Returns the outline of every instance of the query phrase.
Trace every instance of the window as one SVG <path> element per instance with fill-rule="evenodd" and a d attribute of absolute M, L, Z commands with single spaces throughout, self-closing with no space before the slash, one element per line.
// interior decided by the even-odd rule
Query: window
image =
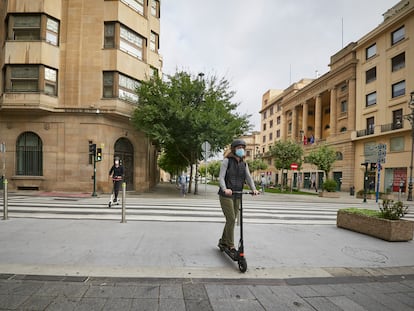
<path fill-rule="evenodd" d="M 276 120 L 277 125 L 279 125 L 281 122 L 281 118 L 279 115 Z"/>
<path fill-rule="evenodd" d="M 137 12 L 142 15 L 144 15 L 144 0 L 121 0 L 121 2 L 122 2 Z"/>
<path fill-rule="evenodd" d="M 32 132 L 23 132 L 18 138 L 16 144 L 16 175 L 35 176 L 43 176 L 42 167 L 42 142 L 39 136 Z"/>
<path fill-rule="evenodd" d="M 392 58 L 392 72 L 398 71 L 399 70 L 405 67 L 405 52 L 402 53 Z"/>
<path fill-rule="evenodd" d="M 263 126 L 263 131 L 266 131 L 266 123 L 264 123 Z"/>
<path fill-rule="evenodd" d="M 270 133 L 269 136 L 269 141 L 272 141 L 273 139 L 273 133 Z"/>
<path fill-rule="evenodd" d="M 405 38 L 405 27 L 403 26 L 391 33 L 391 39 L 392 45 L 394 45 L 399 42 Z"/>
<path fill-rule="evenodd" d="M 157 18 L 161 17 L 160 16 L 160 4 L 159 0 L 152 0 L 151 3 L 151 15 Z"/>
<path fill-rule="evenodd" d="M 402 128 L 403 115 L 402 114 L 402 109 L 397 109 L 399 110 L 394 110 L 392 113 L 392 129 L 394 130 Z"/>
<path fill-rule="evenodd" d="M 38 41 L 43 40 L 53 45 L 59 45 L 59 21 L 48 16 L 39 14 L 18 14 L 9 16 L 9 21 L 8 40 L 25 41 Z"/>
<path fill-rule="evenodd" d="M 50 95 L 52 95 L 56 96 L 57 94 L 57 70 L 47 67 L 45 67 L 45 82 L 44 93 Z"/>
<path fill-rule="evenodd" d="M 366 84 L 367 84 L 376 80 L 376 67 L 374 67 L 366 71 Z"/>
<path fill-rule="evenodd" d="M 394 138 L 390 138 L 390 151 L 393 152 L 404 151 L 404 137 L 392 137 Z"/>
<path fill-rule="evenodd" d="M 366 96 L 366 107 L 368 107 L 376 104 L 377 103 L 377 99 L 376 92 L 372 92 L 374 93 L 371 93 L 367 95 Z"/>
<path fill-rule="evenodd" d="M 366 125 L 367 135 L 374 134 L 375 126 L 375 122 L 374 124 L 375 120 L 374 117 L 371 117 L 366 119 Z"/>
<path fill-rule="evenodd" d="M 347 100 L 343 100 L 342 102 L 341 100 L 341 113 L 343 113 L 347 112 Z"/>
<path fill-rule="evenodd" d="M 346 127 L 342 127 L 340 130 L 341 134 L 342 133 L 347 131 L 347 128 Z"/>
<path fill-rule="evenodd" d="M 159 73 L 158 69 L 154 67 L 150 66 L 150 78 L 157 77 L 158 77 Z"/>
<path fill-rule="evenodd" d="M 273 115 L 274 113 L 274 107 L 272 107 L 274 106 L 270 107 L 270 115 Z"/>
<path fill-rule="evenodd" d="M 288 128 L 287 128 L 289 135 L 292 131 L 292 122 L 289 122 L 288 124 Z"/>
<path fill-rule="evenodd" d="M 115 48 L 115 23 L 105 23 L 104 28 L 104 48 Z"/>
<path fill-rule="evenodd" d="M 141 36 L 125 27 L 121 25 L 120 28 L 120 50 L 121 50 L 141 60 L 143 59 L 143 46 L 144 40 Z"/>
<path fill-rule="evenodd" d="M 156 33 L 151 31 L 150 38 L 150 50 L 153 52 L 158 52 L 159 44 L 159 35 Z"/>
<path fill-rule="evenodd" d="M 270 120 L 269 124 L 269 128 L 273 128 L 273 120 Z"/>
<path fill-rule="evenodd" d="M 266 141 L 266 136 L 263 136 L 262 138 L 262 142 L 265 143 Z"/>
<path fill-rule="evenodd" d="M 280 138 L 280 130 L 277 130 L 276 133 L 276 137 L 279 138 Z"/>
<path fill-rule="evenodd" d="M 367 48 L 366 51 L 366 59 L 368 59 L 376 55 L 376 43 L 374 43 L 374 44 Z"/>
<path fill-rule="evenodd" d="M 139 87 L 139 81 L 117 72 L 108 71 L 103 73 L 103 97 L 106 98 L 120 98 L 120 99 L 132 102 L 138 102 L 138 96 L 136 92 L 137 87 Z"/>
<path fill-rule="evenodd" d="M 49 17 L 47 17 L 46 28 L 46 42 L 56 46 L 58 45 L 59 33 L 59 22 Z"/>
<path fill-rule="evenodd" d="M 397 129 L 402 128 L 403 117 L 403 113 L 402 109 L 398 109 L 398 110 L 393 111 L 392 125 L 392 129 Z"/>
<path fill-rule="evenodd" d="M 405 81 L 401 81 L 392 85 L 392 98 L 394 98 L 400 96 L 405 95 Z"/>
<path fill-rule="evenodd" d="M 58 78 L 58 74 L 57 70 L 52 68 L 41 65 L 7 65 L 5 72 L 6 92 L 43 92 L 48 95 L 57 95 Z"/>
<path fill-rule="evenodd" d="M 336 154 L 336 160 L 343 160 L 343 154 L 341 152 L 337 151 Z"/>
<path fill-rule="evenodd" d="M 9 39 L 14 40 L 23 41 L 40 40 L 41 36 L 41 15 L 35 15 L 24 14 L 20 15 L 14 15 L 10 17 L 11 26 L 12 30 L 11 36 L 9 36 Z"/>

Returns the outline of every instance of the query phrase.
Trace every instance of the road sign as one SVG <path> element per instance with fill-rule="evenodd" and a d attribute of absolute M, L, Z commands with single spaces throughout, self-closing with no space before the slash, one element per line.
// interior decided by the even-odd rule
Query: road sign
<path fill-rule="evenodd" d="M 292 163 L 290 166 L 291 169 L 293 170 L 297 170 L 298 168 L 298 164 L 296 163 Z"/>
<path fill-rule="evenodd" d="M 201 148 L 202 148 L 204 160 L 207 161 L 207 160 L 210 156 L 211 146 L 209 142 L 208 141 L 204 141 L 206 142 L 203 142 Z"/>

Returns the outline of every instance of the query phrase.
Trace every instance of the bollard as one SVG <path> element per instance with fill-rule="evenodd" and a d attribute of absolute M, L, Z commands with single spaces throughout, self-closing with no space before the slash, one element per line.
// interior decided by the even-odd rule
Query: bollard
<path fill-rule="evenodd" d="M 126 212 L 125 203 L 126 197 L 126 184 L 124 181 L 122 184 L 122 216 L 121 223 L 126 223 Z"/>
<path fill-rule="evenodd" d="M 3 208 L 4 213 L 3 220 L 8 220 L 8 203 L 7 186 L 8 182 L 7 179 L 4 179 L 3 182 L 3 196 L 4 210 Z"/>

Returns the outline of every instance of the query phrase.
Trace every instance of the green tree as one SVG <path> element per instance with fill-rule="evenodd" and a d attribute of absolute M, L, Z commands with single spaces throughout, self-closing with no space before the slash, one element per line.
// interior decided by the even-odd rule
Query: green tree
<path fill-rule="evenodd" d="M 200 75 L 195 77 L 189 73 L 182 71 L 178 71 L 173 75 L 168 77 L 164 80 L 156 77 L 148 81 L 143 81 L 137 91 L 139 100 L 133 115 L 132 121 L 137 130 L 144 132 L 166 154 L 170 160 L 176 160 L 178 165 L 190 166 L 192 171 L 193 164 L 197 164 L 202 154 L 201 146 L 204 141 L 209 141 L 212 152 L 216 152 L 224 148 L 232 139 L 241 135 L 250 129 L 249 115 L 241 115 L 236 112 L 238 104 L 232 102 L 235 92 L 230 90 L 229 82 L 225 78 L 219 79 L 215 75 L 205 79 Z M 190 178 L 189 193 L 191 190 L 191 180 Z"/>
<path fill-rule="evenodd" d="M 250 172 L 253 173 L 256 171 L 262 170 L 266 170 L 268 167 L 268 165 L 261 159 L 256 159 L 252 160 L 247 160 L 247 161 L 249 168 Z"/>
<path fill-rule="evenodd" d="M 327 179 L 332 168 L 333 164 L 336 160 L 336 153 L 334 149 L 333 148 L 326 145 L 321 145 L 321 146 L 314 150 L 312 150 L 306 158 L 305 161 L 314 165 L 320 170 L 324 171 L 326 177 Z"/>
<path fill-rule="evenodd" d="M 282 174 L 285 170 L 289 170 L 292 163 L 298 163 L 298 169 L 300 169 L 302 165 L 302 161 L 303 151 L 301 145 L 291 140 L 279 140 L 274 143 L 270 150 L 270 154 L 274 160 L 274 164 L 276 169 L 282 170 Z M 282 181 L 282 188 L 286 183 L 286 181 Z"/>

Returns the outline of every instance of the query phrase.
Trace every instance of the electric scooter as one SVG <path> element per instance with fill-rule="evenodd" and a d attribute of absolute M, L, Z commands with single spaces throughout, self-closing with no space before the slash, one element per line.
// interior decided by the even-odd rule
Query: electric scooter
<path fill-rule="evenodd" d="M 122 176 L 115 176 L 112 178 L 113 184 L 112 191 L 109 202 L 108 203 L 108 207 L 111 208 L 111 206 L 115 204 L 118 205 L 120 204 L 120 201 L 118 197 L 116 202 L 113 202 L 113 201 L 115 197 L 115 183 L 122 180 Z"/>
<path fill-rule="evenodd" d="M 240 231 L 240 237 L 239 241 L 238 248 L 236 251 L 232 251 L 228 248 L 220 245 L 218 246 L 220 250 L 221 251 L 226 253 L 233 261 L 237 261 L 238 263 L 239 270 L 243 273 L 247 271 L 247 263 L 246 259 L 244 255 L 244 251 L 243 230 L 243 215 L 242 198 L 243 194 L 251 194 L 254 192 L 242 191 L 233 191 L 233 199 L 239 198 L 240 200 L 239 214 L 240 220 L 239 219 Z"/>

